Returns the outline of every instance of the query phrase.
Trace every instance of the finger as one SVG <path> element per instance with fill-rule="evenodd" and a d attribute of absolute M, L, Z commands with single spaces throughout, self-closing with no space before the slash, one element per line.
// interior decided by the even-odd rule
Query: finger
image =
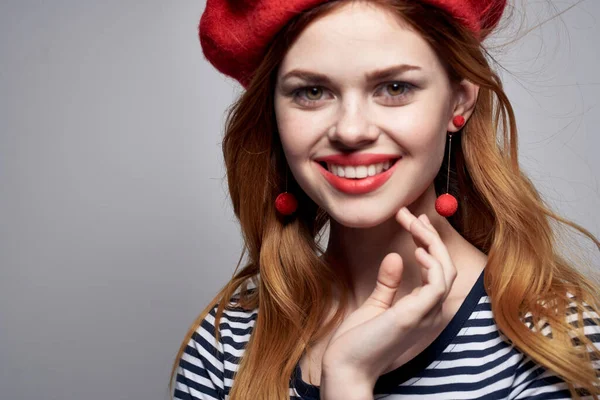
<path fill-rule="evenodd" d="M 427 228 L 433 232 L 437 232 L 433 226 L 430 222 L 426 214 L 421 214 L 418 218 L 425 226 Z"/>
<path fill-rule="evenodd" d="M 442 276 L 445 283 L 445 293 L 444 298 L 448 295 L 457 275 L 456 269 L 446 246 L 438 235 L 433 233 L 427 229 L 421 221 L 417 220 L 420 223 L 414 223 L 413 231 L 415 236 L 419 238 L 419 241 L 423 242 L 428 254 L 440 263 Z"/>
<path fill-rule="evenodd" d="M 417 259 L 421 264 L 427 268 L 427 273 L 426 282 L 418 293 L 426 297 L 423 301 L 428 305 L 427 309 L 424 313 L 429 313 L 430 310 L 440 302 L 444 300 L 448 291 L 444 277 L 442 264 L 430 254 L 422 249 L 416 252 Z"/>
<path fill-rule="evenodd" d="M 406 207 L 402 207 L 396 214 L 396 219 L 399 224 L 405 229 L 410 232 L 410 227 L 412 223 L 416 220 L 416 218 Z"/>
<path fill-rule="evenodd" d="M 379 307 L 385 309 L 389 308 L 392 304 L 401 280 L 403 269 L 402 257 L 396 253 L 390 253 L 385 256 L 380 265 L 375 288 L 370 297 L 366 300 L 364 304 Z"/>
<path fill-rule="evenodd" d="M 426 215 L 424 214 L 417 218 L 404 206 L 397 214 L 397 219 L 400 224 L 412 234 L 418 246 L 426 249 L 438 260 L 442 263 L 444 275 L 447 287 L 451 287 L 456 277 L 456 270 L 449 254 L 447 248 L 441 239 L 437 231 L 430 222 Z M 429 226 L 422 220 L 426 219 L 429 224 Z"/>
<path fill-rule="evenodd" d="M 417 260 L 423 267 L 426 272 L 424 285 L 416 287 L 411 293 L 399 299 L 390 309 L 391 312 L 399 317 L 396 323 L 401 329 L 412 329 L 424 320 L 427 316 L 436 314 L 432 312 L 442 301 L 445 291 L 445 283 L 443 277 L 441 264 L 433 257 L 422 248 L 418 248 L 415 253 Z"/>
<path fill-rule="evenodd" d="M 437 233 L 437 231 L 431 222 L 426 214 L 422 214 L 419 218 L 421 220 L 425 223 L 426 227 L 427 227 L 434 232 Z"/>
<path fill-rule="evenodd" d="M 408 231 L 412 233 L 412 227 L 418 225 L 422 225 L 426 230 L 430 232 L 435 236 L 440 236 L 435 228 L 430 222 L 425 214 L 420 215 L 418 219 L 415 215 L 413 215 L 406 207 L 402 207 L 396 215 L 397 222 L 402 226 Z"/>
<path fill-rule="evenodd" d="M 400 224 L 402 226 L 413 235 L 413 239 L 418 247 L 422 247 L 428 251 L 442 263 L 451 262 L 449 255 L 444 254 L 445 246 L 434 227 L 429 223 L 428 227 L 422 219 L 428 219 L 424 214 L 420 216 L 420 219 L 414 216 L 406 207 L 402 207 L 396 215 L 397 220 Z M 434 243 L 439 245 L 434 247 Z"/>
<path fill-rule="evenodd" d="M 424 227 L 430 231 L 435 236 L 437 236 L 440 240 L 441 242 L 441 239 L 438 232 L 434 226 L 431 223 L 429 219 L 426 214 L 422 214 L 416 219 L 421 222 L 422 222 Z"/>
<path fill-rule="evenodd" d="M 440 262 L 425 250 L 422 248 L 418 248 L 415 250 L 415 254 L 417 261 L 421 264 L 422 270 L 421 269 L 422 275 L 424 279 L 423 284 L 436 284 L 441 283 L 436 280 L 437 276 L 433 276 L 433 274 L 441 274 L 441 282 L 445 285 L 445 280 L 443 277 L 443 268 Z M 431 270 L 436 268 L 440 270 Z"/>
<path fill-rule="evenodd" d="M 421 264 L 420 266 L 421 268 L 420 269 L 422 284 L 425 285 L 428 281 L 427 277 L 428 271 L 428 267 Z M 415 250 L 415 255 L 417 258 L 417 252 L 424 251 L 425 251 L 423 248 L 419 247 Z"/>

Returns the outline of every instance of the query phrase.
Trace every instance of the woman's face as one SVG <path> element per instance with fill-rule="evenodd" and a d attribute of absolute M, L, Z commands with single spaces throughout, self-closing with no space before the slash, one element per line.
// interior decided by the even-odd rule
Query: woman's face
<path fill-rule="evenodd" d="M 401 207 L 417 201 L 427 189 L 433 190 L 433 181 L 443 161 L 447 131 L 456 130 L 451 123 L 456 100 L 449 79 L 435 53 L 420 35 L 408 29 L 392 14 L 379 7 L 362 3 L 350 3 L 311 23 L 300 35 L 286 55 L 278 72 L 275 94 L 275 109 L 278 128 L 286 158 L 294 177 L 302 189 L 338 223 L 351 227 L 372 227 L 392 217 Z M 337 156 L 324 164 L 321 159 L 329 156 Z"/>

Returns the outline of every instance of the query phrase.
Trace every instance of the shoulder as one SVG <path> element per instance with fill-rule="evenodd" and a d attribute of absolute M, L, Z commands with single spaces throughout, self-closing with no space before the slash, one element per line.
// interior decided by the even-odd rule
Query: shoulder
<path fill-rule="evenodd" d="M 573 295 L 568 292 L 569 302 L 566 308 L 564 317 L 566 322 L 573 328 L 572 332 L 583 327 L 583 333 L 594 342 L 598 342 L 598 335 L 600 332 L 600 325 L 599 316 L 590 305 L 585 302 L 580 301 Z M 522 319 L 523 323 L 532 331 L 539 332 L 546 337 L 551 338 L 553 337 L 551 325 L 543 318 L 536 320 L 531 312 L 527 312 Z"/>
<path fill-rule="evenodd" d="M 233 383 L 232 379 L 250 336 L 256 320 L 258 310 L 246 310 L 233 305 L 238 296 L 233 296 L 224 310 L 218 324 L 219 340 L 215 340 L 216 326 L 216 314 L 218 305 L 212 308 L 191 336 L 180 359 L 174 386 L 174 398 L 187 400 L 206 399 L 224 399 L 229 392 Z"/>
<path fill-rule="evenodd" d="M 560 395 L 565 397 L 551 397 L 571 399 L 567 384 L 553 372 L 533 361 L 530 357 L 526 356 L 521 363 L 517 372 L 511 398 L 517 399 L 534 397 L 539 399 L 549 395 L 556 396 Z M 590 342 L 585 344 L 593 365 L 600 377 L 600 361 L 593 351 L 600 351 L 600 326 L 598 314 L 586 303 L 582 301 L 583 311 L 579 313 L 575 296 L 569 295 L 571 302 L 567 305 L 565 319 L 572 328 L 569 332 L 573 345 L 577 346 L 582 344 L 582 337 Z M 532 312 L 527 312 L 522 319 L 524 324 L 533 331 L 539 332 L 545 337 L 552 340 L 553 336 L 552 328 L 545 319 L 535 320 Z M 578 336 L 575 331 L 581 332 Z"/>

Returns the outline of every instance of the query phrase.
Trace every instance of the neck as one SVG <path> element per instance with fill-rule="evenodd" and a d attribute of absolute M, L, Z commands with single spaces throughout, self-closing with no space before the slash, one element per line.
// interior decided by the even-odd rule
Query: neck
<path fill-rule="evenodd" d="M 343 269 L 350 277 L 349 311 L 356 309 L 369 297 L 375 286 L 380 263 L 387 254 L 392 252 L 398 253 L 403 259 L 403 271 L 401 283 L 396 297 L 397 299 L 411 292 L 414 288 L 422 285 L 420 269 L 420 265 L 416 260 L 414 253 L 417 247 L 411 234 L 397 223 L 394 214 L 391 218 L 376 226 L 368 228 L 349 228 L 331 220 L 329 240 L 325 256 L 335 269 Z M 434 208 L 435 198 L 435 192 L 433 184 L 420 198 L 407 208 L 416 216 L 426 214 L 440 235 L 449 252 L 460 275 L 461 263 L 456 262 L 466 258 L 466 251 L 474 249 L 450 224 L 445 218 L 437 214 Z"/>

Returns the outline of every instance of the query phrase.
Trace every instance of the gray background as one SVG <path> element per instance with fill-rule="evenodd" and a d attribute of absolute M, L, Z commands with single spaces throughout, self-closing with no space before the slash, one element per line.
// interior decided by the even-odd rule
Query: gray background
<path fill-rule="evenodd" d="M 242 245 L 227 198 L 220 146 L 225 109 L 240 89 L 233 81 L 219 74 L 204 60 L 195 33 L 205 1 L 11 1 L 0 2 L 0 399 L 166 399 L 171 361 L 189 324 L 232 273 Z M 521 164 L 556 210 L 600 235 L 599 171 L 600 79 L 597 74 L 600 61 L 600 1 L 588 0 L 518 41 L 493 52 L 508 70 L 501 73 L 516 111 L 520 134 Z M 551 15 L 557 9 L 566 9 L 573 1 L 519 1 L 514 24 L 496 37 L 501 44 Z"/>

